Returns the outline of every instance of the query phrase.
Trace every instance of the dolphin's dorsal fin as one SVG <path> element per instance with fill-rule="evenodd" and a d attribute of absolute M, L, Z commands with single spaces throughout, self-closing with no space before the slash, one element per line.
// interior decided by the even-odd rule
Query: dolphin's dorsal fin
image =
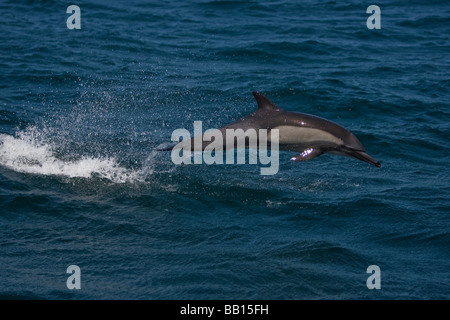
<path fill-rule="evenodd" d="M 256 100 L 258 105 L 258 110 L 279 110 L 281 109 L 277 106 L 270 100 L 262 94 L 258 92 L 255 91 L 252 93 Z"/>

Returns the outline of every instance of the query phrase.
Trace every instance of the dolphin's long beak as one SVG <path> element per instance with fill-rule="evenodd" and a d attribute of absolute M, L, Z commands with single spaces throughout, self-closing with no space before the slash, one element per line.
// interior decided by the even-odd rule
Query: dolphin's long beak
<path fill-rule="evenodd" d="M 370 156 L 366 153 L 362 151 L 360 151 L 349 149 L 345 149 L 341 151 L 343 151 L 348 155 L 373 165 L 377 167 L 381 167 L 381 166 L 380 162 L 379 162 Z"/>

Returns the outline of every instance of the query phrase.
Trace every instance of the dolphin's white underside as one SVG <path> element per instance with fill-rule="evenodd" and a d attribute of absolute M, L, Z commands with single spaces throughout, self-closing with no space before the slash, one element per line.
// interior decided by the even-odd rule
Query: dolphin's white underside
<path fill-rule="evenodd" d="M 343 141 L 337 137 L 325 131 L 318 129 L 306 127 L 282 126 L 277 126 L 271 130 L 278 129 L 279 131 L 279 144 L 305 145 L 314 146 L 314 142 L 326 142 L 338 145 L 342 145 Z M 268 135 L 269 142 L 271 135 Z"/>

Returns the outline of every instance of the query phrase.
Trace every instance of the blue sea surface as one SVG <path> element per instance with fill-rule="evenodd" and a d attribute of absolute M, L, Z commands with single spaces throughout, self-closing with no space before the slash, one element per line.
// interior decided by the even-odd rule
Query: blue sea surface
<path fill-rule="evenodd" d="M 155 1 L 4 1 L 0 2 L 1 31 L 0 42 L 0 299 L 450 299 L 450 5 L 448 1 L 380 1 L 368 4 L 355 1 L 229 1 L 225 0 Z M 173 164 L 170 153 L 155 150 L 170 143 L 173 130 L 184 127 L 192 133 L 194 121 L 203 121 L 203 129 L 218 128 L 256 110 L 252 91 L 259 91 L 285 110 L 308 113 L 334 121 L 354 133 L 370 155 L 382 163 L 381 169 L 355 159 L 326 154 L 307 162 L 291 162 L 292 152 L 280 151 L 278 174 L 261 176 L 259 165 Z M 366 8 L 373 3 L 381 8 L 381 29 L 368 29 Z M 81 29 L 69 29 L 67 7 L 73 4 L 80 7 Z M 68 289 L 69 265 L 79 266 L 81 289 Z M 368 289 L 370 265 L 379 266 L 380 289 Z"/>

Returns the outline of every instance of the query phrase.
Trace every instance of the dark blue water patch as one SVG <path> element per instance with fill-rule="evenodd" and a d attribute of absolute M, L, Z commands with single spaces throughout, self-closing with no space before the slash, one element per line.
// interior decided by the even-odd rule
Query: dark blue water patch
<path fill-rule="evenodd" d="M 17 116 L 17 112 L 13 112 L 6 110 L 0 110 L 0 122 L 2 126 L 7 127 L 13 126 L 18 124 L 19 120 L 19 119 Z"/>
<path fill-rule="evenodd" d="M 448 17 L 440 15 L 432 15 L 434 16 L 419 17 L 421 16 L 416 17 L 413 19 L 409 20 L 405 20 L 398 23 L 400 26 L 414 28 L 433 28 L 437 26 L 446 25 L 450 20 Z"/>

